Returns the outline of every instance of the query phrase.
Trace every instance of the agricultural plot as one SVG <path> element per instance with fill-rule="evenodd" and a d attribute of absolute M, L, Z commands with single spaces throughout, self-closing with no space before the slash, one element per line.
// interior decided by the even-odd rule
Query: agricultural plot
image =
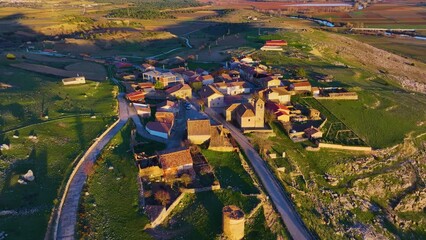
<path fill-rule="evenodd" d="M 423 16 L 426 8 L 417 2 L 409 1 L 389 1 L 387 2 L 383 2 L 372 4 L 368 7 L 362 10 L 348 13 L 344 12 L 339 12 L 330 14 L 328 13 L 324 13 L 314 14 L 318 17 L 337 22 L 347 22 L 351 23 L 356 27 L 365 27 L 388 28 L 418 28 L 423 29 L 425 28 Z"/>
<path fill-rule="evenodd" d="M 314 98 L 304 98 L 302 101 L 309 107 L 319 110 L 323 115 L 327 117 L 327 121 L 322 129 L 324 135 L 322 141 L 329 143 L 333 143 L 351 146 L 367 146 L 367 144 L 353 131 L 349 128 L 340 120 L 332 113 Z"/>

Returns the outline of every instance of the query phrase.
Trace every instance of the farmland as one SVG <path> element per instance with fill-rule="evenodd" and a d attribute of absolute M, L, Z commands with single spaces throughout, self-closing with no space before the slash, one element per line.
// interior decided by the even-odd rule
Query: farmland
<path fill-rule="evenodd" d="M 378 3 L 372 4 L 365 9 L 359 11 L 330 13 L 322 13 L 314 14 L 318 17 L 326 19 L 335 22 L 339 22 L 350 23 L 356 27 L 388 28 L 424 29 L 426 27 L 424 24 L 423 15 L 426 11 L 425 7 L 420 4 L 416 1 L 411 1 L 396 0 L 392 1 L 388 1 L 383 3 Z"/>

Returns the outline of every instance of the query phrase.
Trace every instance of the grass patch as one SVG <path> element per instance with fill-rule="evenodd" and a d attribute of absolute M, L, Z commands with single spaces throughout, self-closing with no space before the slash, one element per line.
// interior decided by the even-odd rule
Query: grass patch
<path fill-rule="evenodd" d="M 132 156 L 129 152 L 130 128 L 130 124 L 127 124 L 119 134 L 114 137 L 95 165 L 94 172 L 89 178 L 85 187 L 79 211 L 78 228 L 79 238 L 111 239 L 150 239 L 149 235 L 144 232 L 143 228 L 149 221 L 145 215 L 139 213 L 138 204 L 138 196 L 139 192 L 137 182 L 137 176 L 138 172 L 133 160 Z M 85 195 L 86 191 L 90 195 Z M 108 169 L 112 166 L 113 170 Z"/>
<path fill-rule="evenodd" d="M 266 221 L 264 216 L 264 212 L 263 208 L 260 208 L 253 216 L 252 222 L 251 222 L 246 225 L 245 232 L 245 238 L 248 239 L 258 239 L 273 240 L 277 239 L 277 236 L 273 233 L 271 231 L 267 225 L 266 226 Z M 281 234 L 285 236 L 287 235 Z"/>
<path fill-rule="evenodd" d="M 186 196 L 182 201 L 184 207 L 176 207 L 176 212 L 172 218 L 174 224 L 164 225 L 170 230 L 180 230 L 174 238 L 177 239 L 216 239 L 222 232 L 222 208 L 227 205 L 235 205 L 241 208 L 246 215 L 260 202 L 256 197 L 250 197 L 241 195 L 240 193 L 229 190 L 219 190 L 221 191 L 199 193 Z"/>
<path fill-rule="evenodd" d="M 20 216 L 3 216 L 0 220 L 0 229 L 6 232 L 11 239 L 43 239 L 52 207 L 57 197 L 59 188 L 70 173 L 70 169 L 75 158 L 87 148 L 95 137 L 103 131 L 107 123 L 100 119 L 82 118 L 78 117 L 65 119 L 52 123 L 47 123 L 24 128 L 19 131 L 20 135 L 19 139 L 12 138 L 13 132 L 5 135 L 11 141 L 11 150 L 4 151 L 0 159 L 0 211 L 5 210 L 34 210 L 34 212 Z M 35 174 L 35 181 L 24 186 L 17 183 L 19 176 L 25 174 L 30 168 Z M 38 137 L 38 141 L 34 142 L 28 139 L 28 134 L 34 130 Z"/>
<path fill-rule="evenodd" d="M 409 132 L 421 133 L 426 131 L 426 126 L 422 126 L 418 125 L 419 121 L 424 121 L 426 118 L 426 97 L 418 94 L 414 95 L 402 92 L 397 93 L 393 92 L 382 92 L 378 94 L 359 92 L 359 101 L 329 101 L 323 100 L 321 103 L 364 139 L 374 148 L 382 148 L 392 146 L 401 142 Z"/>
<path fill-rule="evenodd" d="M 40 74 L 34 73 L 19 69 L 10 67 L 0 62 L 0 71 L 7 74 L 0 75 L 0 82 L 10 84 L 14 87 L 4 90 L 0 90 L 0 130 L 4 130 L 39 122 L 46 120 L 42 117 L 47 114 L 50 119 L 54 119 L 69 116 L 84 114 L 89 115 L 94 113 L 98 117 L 110 117 L 115 114 L 115 110 L 117 105 L 113 97 L 113 92 L 117 92 L 117 88 L 108 82 L 97 82 L 87 81 L 88 84 L 72 86 L 64 86 L 59 78 L 48 77 Z"/>
<path fill-rule="evenodd" d="M 219 152 L 207 150 L 202 150 L 202 153 L 207 159 L 210 164 L 214 169 L 217 177 L 223 189 L 224 188 L 230 187 L 232 188 L 246 194 L 257 193 L 260 191 L 254 186 L 253 181 L 250 176 L 245 170 L 241 164 L 241 160 L 236 152 Z"/>

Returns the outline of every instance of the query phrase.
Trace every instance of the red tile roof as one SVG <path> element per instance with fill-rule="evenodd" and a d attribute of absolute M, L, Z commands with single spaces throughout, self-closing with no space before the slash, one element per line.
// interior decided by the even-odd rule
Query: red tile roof
<path fill-rule="evenodd" d="M 193 160 L 189 149 L 183 149 L 176 151 L 172 152 L 168 152 L 161 154 L 159 152 L 159 160 L 161 165 L 163 169 L 175 168 L 187 165 L 193 164 Z"/>
<path fill-rule="evenodd" d="M 143 99 L 145 99 L 145 95 L 148 93 L 141 91 L 137 91 L 135 92 L 131 92 L 133 93 L 126 94 L 126 98 L 130 101 L 135 101 Z"/>
<path fill-rule="evenodd" d="M 306 80 L 305 82 L 301 82 L 293 83 L 293 86 L 296 87 L 307 87 L 312 85 L 308 82 Z"/>
<path fill-rule="evenodd" d="M 286 46 L 287 44 L 287 42 L 283 40 L 269 40 L 268 42 L 267 40 L 265 46 Z"/>

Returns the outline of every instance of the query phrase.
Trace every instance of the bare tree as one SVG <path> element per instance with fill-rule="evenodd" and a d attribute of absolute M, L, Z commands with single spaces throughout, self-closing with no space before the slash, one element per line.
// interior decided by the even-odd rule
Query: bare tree
<path fill-rule="evenodd" d="M 186 187 L 192 183 L 192 179 L 190 175 L 185 173 L 185 174 L 182 175 L 180 179 L 181 179 L 181 180 L 185 186 Z"/>
<path fill-rule="evenodd" d="M 170 198 L 171 198 L 169 193 L 168 192 L 163 190 L 160 190 L 155 193 L 155 199 L 161 203 L 164 207 L 170 202 Z"/>

